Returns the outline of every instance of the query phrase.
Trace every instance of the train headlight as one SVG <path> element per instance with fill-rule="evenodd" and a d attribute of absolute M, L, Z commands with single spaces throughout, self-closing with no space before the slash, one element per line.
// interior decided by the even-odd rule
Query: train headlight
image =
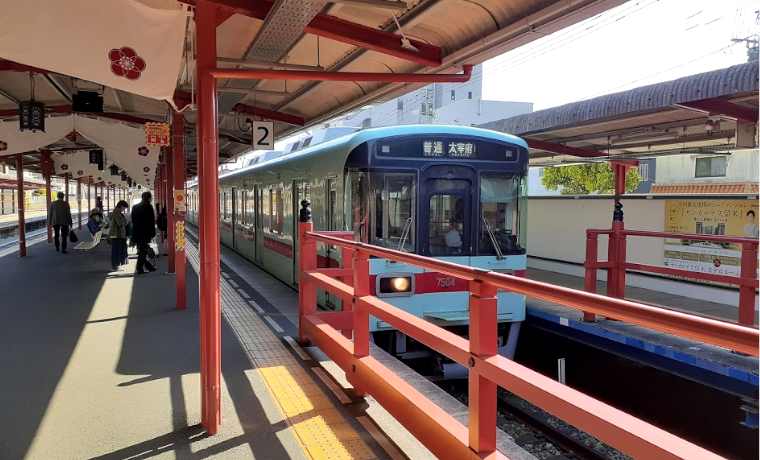
<path fill-rule="evenodd" d="M 410 274 L 382 274 L 377 276 L 376 291 L 378 297 L 386 297 L 409 296 L 413 295 L 414 291 L 414 276 Z"/>

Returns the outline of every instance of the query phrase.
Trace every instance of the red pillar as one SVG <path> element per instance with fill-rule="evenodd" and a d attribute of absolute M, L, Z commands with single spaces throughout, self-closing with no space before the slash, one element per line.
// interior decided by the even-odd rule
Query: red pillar
<path fill-rule="evenodd" d="M 755 287 L 750 284 L 756 279 L 758 264 L 758 245 L 751 243 L 743 243 L 741 262 L 741 266 L 740 277 L 743 284 L 739 287 L 740 291 L 738 320 L 739 324 L 750 327 L 754 327 L 755 317 Z"/>
<path fill-rule="evenodd" d="M 206 1 L 198 0 L 196 4 L 197 56 L 196 67 L 199 78 L 198 109 L 198 144 L 200 212 L 199 218 L 200 238 L 200 286 L 201 358 L 201 377 L 203 384 L 203 399 L 202 422 L 210 436 L 217 433 L 221 422 L 220 403 L 221 368 L 220 319 L 221 310 L 220 291 L 220 261 L 218 177 L 218 132 L 216 82 L 212 77 L 203 76 L 205 72 L 216 67 L 216 6 Z"/>
<path fill-rule="evenodd" d="M 172 147 L 165 148 L 166 168 L 166 194 L 167 198 L 166 202 L 167 210 L 167 241 L 165 245 L 165 249 L 168 255 L 168 273 L 175 273 L 175 262 L 174 211 L 175 207 L 174 198 L 174 185 L 173 180 L 174 158 Z"/>
<path fill-rule="evenodd" d="M 69 173 L 66 173 L 64 177 L 65 181 L 64 185 L 65 189 L 64 194 L 65 192 L 65 201 L 69 203 L 69 195 L 70 191 L 69 182 Z"/>
<path fill-rule="evenodd" d="M 91 177 L 88 181 L 87 186 L 87 204 L 88 204 L 87 208 L 88 214 L 92 208 L 91 201 Z"/>
<path fill-rule="evenodd" d="M 177 206 L 173 204 L 174 216 L 172 226 L 168 228 L 174 242 L 170 249 L 170 255 L 174 254 L 175 279 L 176 297 L 176 309 L 183 310 L 186 308 L 186 259 L 184 241 L 184 226 L 185 222 L 184 218 L 185 214 L 177 211 Z M 173 112 L 173 124 L 172 128 L 173 132 L 172 141 L 173 146 L 171 150 L 173 184 L 175 189 L 184 191 L 185 178 L 184 141 L 184 118 L 181 113 Z M 177 236 L 181 236 L 181 245 L 177 245 Z"/>
<path fill-rule="evenodd" d="M 82 198 L 81 177 L 77 179 L 77 190 L 76 194 L 77 198 L 78 220 L 78 229 L 82 230 L 82 208 L 81 210 Z"/>
<path fill-rule="evenodd" d="M 19 257 L 26 257 L 25 230 L 25 223 L 24 208 L 25 210 L 24 195 L 23 168 L 23 155 L 18 153 L 16 161 L 17 177 L 18 201 L 18 223 L 19 245 Z"/>
<path fill-rule="evenodd" d="M 45 175 L 46 203 L 46 211 L 49 215 L 51 204 L 51 174 L 47 173 Z M 52 227 L 48 219 L 46 222 L 47 232 L 47 240 L 48 244 L 53 243 Z"/>

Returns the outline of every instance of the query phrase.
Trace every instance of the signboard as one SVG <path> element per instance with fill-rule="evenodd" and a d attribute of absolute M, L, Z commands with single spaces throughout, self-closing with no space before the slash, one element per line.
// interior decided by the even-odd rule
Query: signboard
<path fill-rule="evenodd" d="M 160 146 L 167 146 L 171 145 L 170 129 L 170 125 L 166 123 L 158 123 L 150 122 L 145 124 L 146 142 L 147 145 Z"/>
<path fill-rule="evenodd" d="M 257 150 L 274 150 L 274 122 L 254 121 L 252 124 L 252 147 Z"/>
<path fill-rule="evenodd" d="M 758 238 L 758 200 L 710 200 L 688 199 L 686 200 L 665 200 L 665 232 Z M 741 268 L 741 245 L 733 243 L 719 243 L 671 238 L 666 238 L 664 245 L 664 264 L 669 267 L 697 272 L 739 277 Z M 698 281 L 709 284 L 731 286 L 720 283 Z"/>
<path fill-rule="evenodd" d="M 417 137 L 402 139 L 379 140 L 375 142 L 375 154 L 379 157 L 390 157 L 416 159 L 460 159 L 490 161 L 499 161 L 514 162 L 518 160 L 518 150 L 516 146 L 509 145 L 496 141 L 490 142 L 479 139 L 441 137 L 434 138 L 423 138 Z"/>
<path fill-rule="evenodd" d="M 186 195 L 184 191 L 174 191 L 174 207 L 176 212 L 182 212 L 180 213 L 186 212 Z"/>
<path fill-rule="evenodd" d="M 185 251 L 185 233 L 184 228 L 185 224 L 183 220 L 178 220 L 175 225 L 175 251 Z"/>

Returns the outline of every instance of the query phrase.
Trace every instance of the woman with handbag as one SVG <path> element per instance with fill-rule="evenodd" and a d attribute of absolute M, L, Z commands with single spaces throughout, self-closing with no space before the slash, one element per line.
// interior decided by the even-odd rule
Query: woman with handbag
<path fill-rule="evenodd" d="M 121 266 L 128 264 L 127 243 L 127 220 L 123 213 L 128 207 L 128 203 L 122 200 L 117 203 L 115 208 L 111 213 L 109 217 L 111 223 L 109 231 L 109 236 L 111 240 L 111 267 L 112 271 L 125 271 Z"/>

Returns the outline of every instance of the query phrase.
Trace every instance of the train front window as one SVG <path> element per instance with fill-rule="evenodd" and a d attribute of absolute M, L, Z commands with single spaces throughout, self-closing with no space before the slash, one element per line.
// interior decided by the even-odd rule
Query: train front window
<path fill-rule="evenodd" d="M 478 255 L 504 255 L 525 254 L 525 232 L 523 227 L 528 223 L 524 215 L 525 205 L 521 198 L 524 180 L 516 176 L 483 176 L 480 180 L 481 207 L 478 225 L 479 230 L 478 241 Z"/>
<path fill-rule="evenodd" d="M 464 201 L 462 196 L 457 194 L 438 194 L 431 196 L 429 204 L 429 253 L 433 256 L 452 256 L 469 254 L 469 245 L 464 233 L 465 218 L 464 213 Z"/>
<path fill-rule="evenodd" d="M 370 220 L 371 233 L 372 237 L 371 242 L 376 245 L 409 252 L 414 252 L 415 239 L 413 218 L 415 214 L 415 187 L 413 174 L 369 172 L 369 176 L 371 185 Z"/>

